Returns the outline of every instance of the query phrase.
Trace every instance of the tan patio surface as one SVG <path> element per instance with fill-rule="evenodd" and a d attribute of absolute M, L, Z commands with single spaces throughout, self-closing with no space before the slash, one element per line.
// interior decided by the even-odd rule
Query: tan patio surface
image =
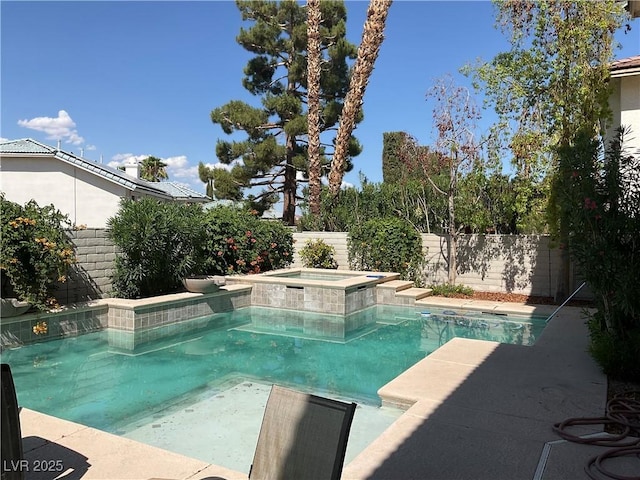
<path fill-rule="evenodd" d="M 407 411 L 343 469 L 343 479 L 424 480 L 428 479 L 557 480 L 588 478 L 583 469 L 588 459 L 605 448 L 571 444 L 561 440 L 552 430 L 553 423 L 572 417 L 600 417 L 605 411 L 607 380 L 587 352 L 588 334 L 580 309 L 565 307 L 552 319 L 535 345 L 530 347 L 464 339 L 454 339 L 383 387 L 379 392 L 384 402 L 404 406 Z M 30 468 L 25 479 L 209 479 L 245 479 L 247 474 L 233 471 L 60 419 L 23 409 L 21 419 L 25 456 Z M 525 311 L 547 316 L 554 308 L 522 306 L 500 303 L 481 307 L 498 311 Z M 43 460 L 61 460 L 64 472 L 35 472 L 32 467 Z M 577 432 L 585 434 L 602 431 L 598 425 Z M 459 302 L 449 300 L 451 307 L 460 306 Z"/>

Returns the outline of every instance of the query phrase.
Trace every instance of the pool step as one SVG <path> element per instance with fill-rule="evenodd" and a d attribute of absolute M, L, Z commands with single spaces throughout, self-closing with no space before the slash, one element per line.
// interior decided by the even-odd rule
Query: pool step
<path fill-rule="evenodd" d="M 433 293 L 431 289 L 423 288 L 412 287 L 405 289 L 396 292 L 396 297 L 409 298 L 413 298 L 414 300 L 418 300 L 429 296 Z"/>
<path fill-rule="evenodd" d="M 391 281 L 385 282 L 377 285 L 377 288 L 387 289 L 391 289 L 398 292 L 409 289 L 413 286 L 413 281 L 397 280 L 393 280 Z"/>

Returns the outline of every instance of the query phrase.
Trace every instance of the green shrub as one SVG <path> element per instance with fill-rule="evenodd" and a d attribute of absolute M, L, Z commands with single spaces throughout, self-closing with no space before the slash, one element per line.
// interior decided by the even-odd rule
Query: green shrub
<path fill-rule="evenodd" d="M 421 272 L 424 261 L 421 238 L 414 228 L 401 219 L 390 217 L 388 218 L 372 219 L 354 227 L 348 232 L 348 255 L 350 268 L 358 270 L 377 271 L 391 271 L 399 273 L 403 279 L 412 280 L 417 284 L 422 281 Z"/>
<path fill-rule="evenodd" d="M 199 247 L 197 273 L 216 275 L 240 273 L 257 273 L 285 267 L 292 263 L 293 251 L 293 236 L 291 230 L 279 221 L 262 220 L 247 210 L 229 206 L 220 206 L 207 211 L 204 223 L 205 239 Z"/>
<path fill-rule="evenodd" d="M 335 251 L 334 247 L 325 243 L 321 238 L 316 240 L 308 240 L 299 253 L 302 259 L 303 266 L 308 268 L 338 269 L 338 262 L 334 259 Z"/>
<path fill-rule="evenodd" d="M 0 270 L 4 282 L 8 280 L 13 291 L 21 301 L 27 301 L 40 310 L 58 306 L 53 294 L 57 285 L 61 282 L 65 282 L 69 267 L 76 261 L 73 243 L 69 239 L 66 232 L 71 226 L 70 220 L 52 205 L 41 207 L 33 200 L 28 202 L 23 206 L 6 200 L 2 194 L 0 200 L 1 229 Z M 2 291 L 3 296 L 7 295 L 8 291 Z"/>
<path fill-rule="evenodd" d="M 428 287 L 432 290 L 432 294 L 438 296 L 450 297 L 455 296 L 472 296 L 474 292 L 472 288 L 464 285 L 444 283 L 445 284 L 434 284 Z"/>
<path fill-rule="evenodd" d="M 589 347 L 589 351 L 601 367 L 604 373 L 613 378 L 626 381 L 640 382 L 640 338 L 640 329 L 636 329 L 628 332 L 623 336 L 619 336 L 614 332 L 605 331 L 600 328 L 601 320 L 597 318 L 600 314 L 598 313 L 588 321 L 591 341 Z"/>
<path fill-rule="evenodd" d="M 116 295 L 126 298 L 150 297 L 175 291 L 180 287 L 182 279 L 192 272 L 195 264 L 196 248 L 204 239 L 204 231 L 201 226 L 203 217 L 202 208 L 198 205 L 179 204 L 174 202 L 161 202 L 147 197 L 137 201 L 123 200 L 116 216 L 109 219 L 107 223 L 109 237 L 120 250 L 114 265 L 113 285 Z"/>
<path fill-rule="evenodd" d="M 624 130 L 618 131 L 618 135 L 603 155 L 590 130 L 579 134 L 571 146 L 559 150 L 560 168 L 553 183 L 557 212 L 569 233 L 567 237 L 569 252 L 591 289 L 598 312 L 591 320 L 591 351 L 606 373 L 623 380 L 626 374 L 638 376 L 640 317 L 640 297 L 637 290 L 640 266 L 640 191 L 631 184 L 632 175 L 640 169 L 640 159 L 627 154 L 622 150 Z"/>

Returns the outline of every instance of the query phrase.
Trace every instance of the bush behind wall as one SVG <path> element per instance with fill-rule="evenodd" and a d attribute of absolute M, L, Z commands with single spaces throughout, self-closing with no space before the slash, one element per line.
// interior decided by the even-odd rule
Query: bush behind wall
<path fill-rule="evenodd" d="M 415 229 L 399 218 L 388 217 L 366 221 L 361 225 L 353 226 L 348 235 L 348 252 L 350 268 L 357 270 L 376 271 L 388 271 L 400 273 L 402 279 L 415 281 L 419 285 L 422 280 L 421 273 L 425 259 L 422 249 L 422 242 L 421 237 Z"/>
<path fill-rule="evenodd" d="M 123 200 L 117 215 L 108 220 L 108 236 L 120 250 L 114 262 L 113 289 L 116 296 L 127 298 L 141 298 L 175 292 L 181 289 L 183 277 L 193 274 L 222 275 L 242 273 L 257 273 L 287 266 L 293 261 L 293 233 L 279 221 L 264 221 L 248 211 L 237 207 L 223 206 L 204 211 L 200 205 L 179 204 L 174 202 L 161 202 L 148 198 L 135 201 Z"/>

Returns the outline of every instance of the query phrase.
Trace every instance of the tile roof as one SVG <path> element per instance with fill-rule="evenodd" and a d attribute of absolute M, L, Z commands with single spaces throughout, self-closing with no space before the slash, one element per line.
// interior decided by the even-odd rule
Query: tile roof
<path fill-rule="evenodd" d="M 181 199 L 189 199 L 195 201 L 210 201 L 209 197 L 180 184 L 173 182 L 149 182 L 142 179 L 133 178 L 122 171 L 100 163 L 95 162 L 47 145 L 32 139 L 23 139 L 0 142 L 0 154 L 34 154 L 39 155 L 46 154 L 54 156 L 60 160 L 119 184 L 130 190 L 142 191 L 166 198 Z"/>
<path fill-rule="evenodd" d="M 160 189 L 164 191 L 170 195 L 175 198 L 186 199 L 202 199 L 207 202 L 211 199 L 202 194 L 190 188 L 186 185 L 175 182 L 169 182 L 164 181 L 160 182 L 149 182 L 156 188 Z"/>
<path fill-rule="evenodd" d="M 620 76 L 640 73 L 640 55 L 634 56 L 617 60 L 611 63 L 610 70 L 612 76 Z"/>
<path fill-rule="evenodd" d="M 52 153 L 53 149 L 50 147 L 30 139 L 21 139 L 17 140 L 0 142 L 0 153 Z"/>

